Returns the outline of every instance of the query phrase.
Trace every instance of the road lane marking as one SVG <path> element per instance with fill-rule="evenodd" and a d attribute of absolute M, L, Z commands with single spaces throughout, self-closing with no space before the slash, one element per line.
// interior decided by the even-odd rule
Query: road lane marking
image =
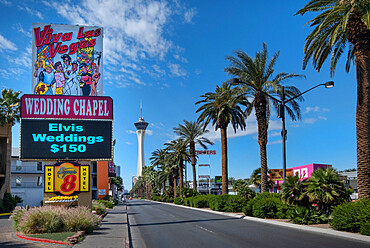
<path fill-rule="evenodd" d="M 214 232 L 203 227 L 198 225 L 194 225 L 197 227 L 205 231 L 212 233 L 214 233 Z"/>

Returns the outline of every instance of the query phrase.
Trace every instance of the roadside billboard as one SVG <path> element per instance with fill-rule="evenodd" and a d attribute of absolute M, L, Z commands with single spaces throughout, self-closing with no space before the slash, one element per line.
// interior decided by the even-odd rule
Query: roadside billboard
<path fill-rule="evenodd" d="M 63 95 L 94 96 L 103 95 L 103 30 L 101 27 L 89 26 L 34 23 L 32 25 L 32 91 L 34 94 L 47 95 Z"/>
<path fill-rule="evenodd" d="M 26 95 L 21 96 L 21 118 L 50 118 L 73 119 L 98 119 L 113 120 L 113 100 L 109 97 L 86 97 L 49 95 Z"/>
<path fill-rule="evenodd" d="M 82 165 L 78 163 L 72 162 L 63 162 L 52 165 L 45 165 L 44 172 L 44 193 L 50 193 L 67 196 L 75 195 L 81 192 L 90 192 L 90 165 Z"/>
<path fill-rule="evenodd" d="M 283 169 L 270 169 L 270 176 L 271 180 L 276 181 L 283 181 Z M 289 176 L 293 176 L 293 170 L 291 169 L 286 169 L 286 174 L 287 178 Z"/>

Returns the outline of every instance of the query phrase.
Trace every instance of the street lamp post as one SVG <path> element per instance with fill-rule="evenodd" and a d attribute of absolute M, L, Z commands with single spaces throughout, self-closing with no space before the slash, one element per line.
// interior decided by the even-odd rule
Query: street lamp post
<path fill-rule="evenodd" d="M 285 89 L 283 85 L 282 88 L 282 95 L 281 100 L 275 99 L 276 100 L 280 103 L 278 117 L 282 119 L 282 139 L 283 165 L 283 183 L 285 183 L 286 179 L 286 136 L 287 132 L 285 128 L 285 111 L 286 103 L 287 103 L 295 99 L 312 90 L 320 86 L 325 86 L 325 88 L 330 88 L 334 87 L 334 81 L 328 81 L 328 82 L 321 84 L 315 86 L 291 98 L 287 100 L 285 98 Z M 267 96 L 271 97 L 270 95 Z"/>
<path fill-rule="evenodd" d="M 281 100 L 277 99 L 277 98 L 272 96 L 267 93 L 256 88 L 251 85 L 247 85 L 253 88 L 257 91 L 273 99 L 279 103 L 278 112 L 278 118 L 282 118 L 282 131 L 281 133 L 282 137 L 283 169 L 283 183 L 285 183 L 286 179 L 286 137 L 287 131 L 285 128 L 285 111 L 286 103 L 288 103 L 293 100 L 314 89 L 320 86 L 325 86 L 325 88 L 330 88 L 334 87 L 334 81 L 328 81 L 328 82 L 321 84 L 319 84 L 293 97 L 286 100 L 285 97 L 285 88 L 286 87 L 282 86 L 281 96 Z M 236 78 L 234 78 L 230 80 L 231 84 L 234 85 L 243 84 L 243 82 Z"/>

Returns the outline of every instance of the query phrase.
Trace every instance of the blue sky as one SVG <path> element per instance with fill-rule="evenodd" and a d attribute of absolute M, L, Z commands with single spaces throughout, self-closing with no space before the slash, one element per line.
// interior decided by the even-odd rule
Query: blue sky
<path fill-rule="evenodd" d="M 252 56 L 262 49 L 262 43 L 266 41 L 270 57 L 280 49 L 280 55 L 274 71 L 304 74 L 307 79 L 294 79 L 286 85 L 294 85 L 303 91 L 318 84 L 331 80 L 335 80 L 335 87 L 331 89 L 320 88 L 305 94 L 305 100 L 301 105 L 303 116 L 301 121 L 287 123 L 288 136 L 287 147 L 287 168 L 312 163 L 327 163 L 340 170 L 356 167 L 355 111 L 356 107 L 356 87 L 355 66 L 346 74 L 344 69 L 345 57 L 339 62 L 334 78 L 330 79 L 329 63 L 324 64 L 322 71 L 316 72 L 310 63 L 306 70 L 302 70 L 303 49 L 305 38 L 312 30 L 306 23 L 312 16 L 293 16 L 306 1 L 285 0 L 243 1 L 239 0 L 165 1 L 114 0 L 100 1 L 18 1 L 0 0 L 0 14 L 2 24 L 0 28 L 0 86 L 31 94 L 31 69 L 33 65 L 31 58 L 31 23 L 79 24 L 104 27 L 104 66 L 103 70 L 104 94 L 114 99 L 114 137 L 117 141 L 115 148 L 115 163 L 121 166 L 121 172 L 126 188 L 131 188 L 131 177 L 136 174 L 137 156 L 137 139 L 134 124 L 140 116 L 140 101 L 142 101 L 144 118 L 149 124 L 145 140 L 145 160 L 148 165 L 151 152 L 158 148 L 164 148 L 163 144 L 176 138 L 172 129 L 185 120 L 193 121 L 197 119 L 195 103 L 203 93 L 214 91 L 217 85 L 230 78 L 223 70 L 230 64 L 224 58 L 240 48 Z M 247 131 L 234 133 L 229 127 L 228 149 L 229 153 L 229 176 L 246 179 L 260 164 L 260 158 L 255 117 L 253 113 L 247 120 Z M 282 168 L 281 121 L 273 112 L 269 127 L 268 168 Z M 216 143 L 208 149 L 217 150 L 217 155 L 211 157 L 211 176 L 221 175 L 220 133 L 210 126 L 210 133 L 206 135 Z M 19 124 L 13 127 L 13 147 L 19 147 Z M 201 156 L 199 162 L 208 163 L 208 156 Z M 191 173 L 189 165 L 188 170 L 189 179 Z"/>

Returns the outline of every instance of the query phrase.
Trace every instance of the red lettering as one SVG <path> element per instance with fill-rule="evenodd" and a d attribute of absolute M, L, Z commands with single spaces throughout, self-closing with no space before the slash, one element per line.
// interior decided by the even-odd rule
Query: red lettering
<path fill-rule="evenodd" d="M 55 48 L 54 49 L 54 44 L 50 44 L 50 57 L 53 58 L 56 54 L 59 49 L 59 48 L 61 44 L 61 42 L 60 42 L 58 43 L 57 43 Z"/>
<path fill-rule="evenodd" d="M 95 32 L 94 36 L 96 37 L 100 35 L 101 33 L 101 29 L 96 29 Z"/>
<path fill-rule="evenodd" d="M 79 30 L 77 37 L 77 39 L 79 39 L 84 38 L 83 27 L 80 27 Z"/>
<path fill-rule="evenodd" d="M 95 46 L 96 42 L 96 39 L 92 39 L 91 41 L 90 39 L 89 46 L 90 47 L 91 47 Z"/>
<path fill-rule="evenodd" d="M 48 34 L 46 38 L 46 40 L 45 44 L 48 44 L 46 45 L 50 44 L 51 40 L 52 34 Z"/>
<path fill-rule="evenodd" d="M 89 43 L 87 40 L 82 40 L 80 43 L 80 47 L 81 49 L 84 48 L 88 47 Z"/>
<path fill-rule="evenodd" d="M 53 43 L 57 43 L 59 40 L 62 34 L 63 33 L 58 33 L 60 34 L 53 34 Z"/>
<path fill-rule="evenodd" d="M 62 45 L 59 49 L 59 53 L 62 54 L 68 51 L 68 46 L 66 45 Z"/>
<path fill-rule="evenodd" d="M 42 46 L 45 38 L 48 32 L 51 25 L 46 25 L 41 33 L 40 32 L 40 27 L 34 29 L 35 38 L 36 46 L 38 47 Z"/>
<path fill-rule="evenodd" d="M 61 190 L 65 192 L 69 192 L 75 189 L 76 185 L 75 182 L 77 179 L 78 178 L 74 175 L 69 175 L 64 178 L 64 182 L 61 186 Z"/>
<path fill-rule="evenodd" d="M 92 37 L 94 33 L 94 30 L 90 30 L 85 33 L 85 37 L 88 38 Z"/>
<path fill-rule="evenodd" d="M 70 32 L 68 33 L 64 33 L 62 36 L 62 40 L 63 42 L 68 41 L 72 39 L 72 34 L 74 33 Z"/>
<path fill-rule="evenodd" d="M 70 44 L 69 49 L 69 55 L 76 53 L 78 49 L 78 44 L 80 43 L 77 42 L 75 43 Z"/>

